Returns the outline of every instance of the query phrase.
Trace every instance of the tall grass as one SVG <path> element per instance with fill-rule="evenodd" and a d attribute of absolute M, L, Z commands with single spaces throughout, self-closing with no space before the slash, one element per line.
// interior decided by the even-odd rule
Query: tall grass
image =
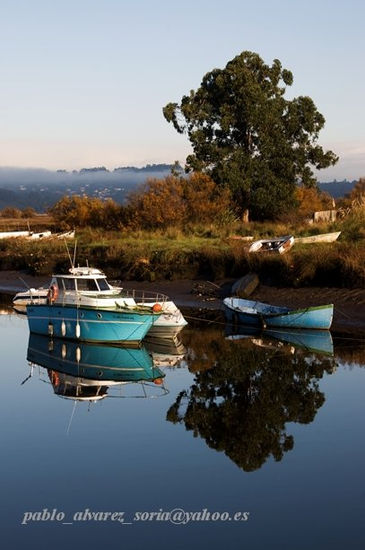
<path fill-rule="evenodd" d="M 286 234 L 300 235 L 312 228 L 302 225 L 244 223 L 234 222 L 232 226 L 223 228 L 213 224 L 196 224 L 181 228 L 170 227 L 165 230 L 104 231 L 100 229 L 85 228 L 77 232 L 77 261 L 81 264 L 89 263 L 106 271 L 109 276 L 120 279 L 155 280 L 186 278 L 203 278 L 211 280 L 240 277 L 251 271 L 256 272 L 263 283 L 284 286 L 305 286 L 309 285 L 328 286 L 360 287 L 365 285 L 365 217 L 363 211 L 359 211 L 340 222 L 314 227 L 321 232 L 342 230 L 341 239 L 333 243 L 306 245 L 297 244 L 287 253 L 281 256 L 272 254 L 248 254 L 249 243 L 228 237 L 232 235 L 244 235 L 251 234 L 254 238 L 276 236 Z M 69 261 L 64 243 L 59 241 L 26 241 L 18 239 L 0 241 L 0 269 L 26 269 L 34 274 L 49 275 L 53 272 L 68 269 Z"/>

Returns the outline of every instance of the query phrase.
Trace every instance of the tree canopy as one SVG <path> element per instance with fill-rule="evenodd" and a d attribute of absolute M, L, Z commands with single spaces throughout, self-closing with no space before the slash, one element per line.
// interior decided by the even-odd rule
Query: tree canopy
<path fill-rule="evenodd" d="M 295 203 L 295 189 L 298 183 L 310 188 L 316 185 L 313 168 L 320 169 L 336 164 L 338 157 L 331 151 L 325 151 L 317 142 L 319 133 L 326 121 L 310 97 L 300 96 L 291 100 L 285 99 L 286 87 L 293 84 L 293 74 L 288 70 L 283 68 L 279 60 L 275 59 L 271 66 L 267 65 L 256 52 L 244 51 L 229 62 L 224 69 L 214 69 L 204 76 L 199 88 L 182 97 L 180 104 L 171 102 L 162 109 L 167 121 L 172 123 L 178 132 L 187 134 L 194 152 L 186 158 L 186 170 L 203 171 L 210 175 L 216 183 L 228 186 L 233 192 L 235 199 L 242 209 L 249 208 L 252 216 L 256 218 L 274 218 Z"/>

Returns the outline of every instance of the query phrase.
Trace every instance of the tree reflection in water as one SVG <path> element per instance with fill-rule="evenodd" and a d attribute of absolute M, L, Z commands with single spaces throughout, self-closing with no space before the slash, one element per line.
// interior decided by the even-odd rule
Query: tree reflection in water
<path fill-rule="evenodd" d="M 285 453 L 294 447 L 294 437 L 286 433 L 286 422 L 310 423 L 325 400 L 324 394 L 319 390 L 319 380 L 324 374 L 333 372 L 336 363 L 332 357 L 310 354 L 304 351 L 285 346 L 276 349 L 256 347 L 250 340 L 233 341 L 225 340 L 216 333 L 203 347 L 200 340 L 196 346 L 190 347 L 190 355 L 193 359 L 189 366 L 194 365 L 195 379 L 190 389 L 182 391 L 168 411 L 167 420 L 174 423 L 183 423 L 186 429 L 193 431 L 195 437 L 201 436 L 211 448 L 222 451 L 244 471 L 253 471 L 261 467 L 269 457 L 273 457 L 276 461 L 280 461 Z M 208 356 L 211 361 L 211 368 L 203 368 Z M 197 366 L 201 362 L 202 370 Z"/>

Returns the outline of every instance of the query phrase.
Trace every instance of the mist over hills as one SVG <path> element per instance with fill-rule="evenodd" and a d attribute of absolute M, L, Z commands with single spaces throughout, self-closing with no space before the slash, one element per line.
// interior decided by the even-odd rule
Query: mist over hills
<path fill-rule="evenodd" d="M 122 167 L 109 171 L 104 167 L 84 168 L 79 171 L 69 171 L 63 170 L 53 171 L 42 169 L 0 168 L 0 209 L 10 206 L 21 208 L 29 206 L 40 212 L 44 211 L 65 195 L 84 194 L 102 199 L 110 198 L 119 203 L 123 203 L 128 193 L 137 188 L 149 178 L 163 178 L 171 172 L 172 165 L 164 164 L 155 164 L 140 168 L 134 167 Z"/>
<path fill-rule="evenodd" d="M 0 210 L 8 206 L 16 207 L 21 209 L 30 206 L 39 212 L 43 212 L 59 200 L 62 196 L 75 194 L 80 195 L 84 194 L 102 199 L 110 198 L 117 202 L 122 204 L 130 192 L 136 189 L 149 178 L 162 178 L 171 173 L 172 165 L 166 164 L 153 164 L 141 168 L 130 166 L 117 168 L 111 171 L 103 167 L 84 168 L 78 171 L 35 169 L 5 168 L 0 167 Z M 350 192 L 356 181 L 349 181 L 345 180 L 340 182 L 332 182 L 320 183 L 319 187 L 335 198 L 339 198 Z"/>

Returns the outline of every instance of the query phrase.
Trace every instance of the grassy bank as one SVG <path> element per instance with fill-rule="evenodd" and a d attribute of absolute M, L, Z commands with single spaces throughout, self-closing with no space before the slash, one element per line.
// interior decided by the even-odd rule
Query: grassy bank
<path fill-rule="evenodd" d="M 259 224 L 238 224 L 228 227 L 199 226 L 188 227 L 183 231 L 172 228 L 163 231 L 107 232 L 95 229 L 82 229 L 77 234 L 77 262 L 81 264 L 89 263 L 104 270 L 109 277 L 126 280 L 200 279 L 216 280 L 229 277 L 239 277 L 251 271 L 257 272 L 262 283 L 290 287 L 308 286 L 365 287 L 365 225 L 361 217 L 332 225 L 294 227 L 289 225 Z M 18 239 L 0 241 L 0 270 L 26 270 L 35 275 L 46 275 L 69 268 L 69 262 L 65 244 L 59 241 L 46 241 L 33 242 Z M 232 239 L 232 235 L 252 234 L 255 238 L 291 233 L 297 236 L 325 232 L 342 230 L 340 240 L 334 243 L 304 245 L 296 243 L 291 251 L 282 256 L 271 254 L 248 254 L 248 244 L 240 240 Z"/>

